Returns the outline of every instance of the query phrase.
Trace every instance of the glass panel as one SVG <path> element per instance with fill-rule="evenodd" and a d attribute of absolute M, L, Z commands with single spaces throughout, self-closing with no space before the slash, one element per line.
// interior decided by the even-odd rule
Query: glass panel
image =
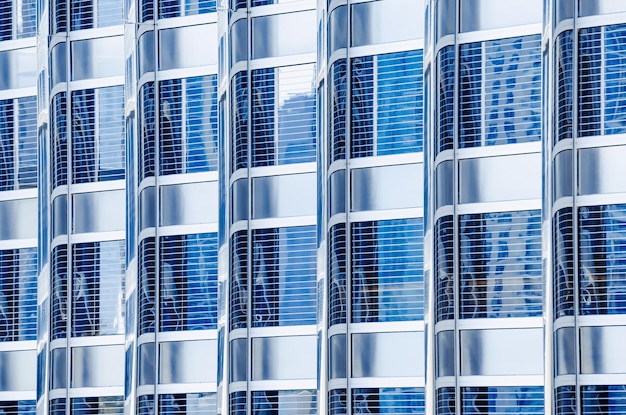
<path fill-rule="evenodd" d="M 626 97 L 623 83 L 626 76 L 626 25 L 614 25 L 605 27 L 605 48 L 604 52 L 605 64 L 605 88 L 604 92 L 605 98 L 605 134 L 620 134 L 626 132 Z"/>
<path fill-rule="evenodd" d="M 231 158 L 230 162 L 231 168 L 231 173 L 235 172 L 237 169 L 246 168 L 248 164 L 248 124 L 248 78 L 246 72 L 239 72 L 233 78 L 230 92 L 231 96 L 232 109 L 231 134 Z"/>
<path fill-rule="evenodd" d="M 328 272 L 329 284 L 328 291 L 329 314 L 328 321 L 329 327 L 333 325 L 346 323 L 347 304 L 346 279 L 346 225 L 342 223 L 332 226 L 329 233 L 328 254 Z"/>
<path fill-rule="evenodd" d="M 578 90 L 578 135 L 582 137 L 602 134 L 601 112 L 602 75 L 601 76 L 602 58 L 602 39 L 601 28 L 597 27 L 593 28 L 584 28 L 579 31 L 579 52 L 578 63 L 579 67 Z"/>
<path fill-rule="evenodd" d="M 453 221 L 452 216 L 446 216 L 437 220 L 434 231 L 435 239 L 434 259 L 435 265 L 434 273 L 436 292 L 435 314 L 437 322 L 444 320 L 450 320 L 454 318 L 454 287 L 455 285 L 453 272 L 454 264 L 454 252 Z"/>
<path fill-rule="evenodd" d="M 317 392 L 313 390 L 290 390 L 285 391 L 252 391 L 252 411 L 253 415 L 282 415 L 299 414 L 303 415 L 308 414 L 316 414 L 317 405 L 316 402 Z"/>
<path fill-rule="evenodd" d="M 435 118 L 436 132 L 437 136 L 435 150 L 435 157 L 439 152 L 452 149 L 454 145 L 454 117 L 455 109 L 454 105 L 455 59 L 455 51 L 454 46 L 446 46 L 439 51 L 436 60 L 438 92 L 438 104 L 435 111 Z"/>
<path fill-rule="evenodd" d="M 330 147 L 329 156 L 329 164 L 336 160 L 345 159 L 346 133 L 347 92 L 347 63 L 345 59 L 339 59 L 331 66 L 330 71 L 329 93 L 330 115 L 333 118 L 328 122 L 329 130 Z"/>
<path fill-rule="evenodd" d="M 4 250 L 0 251 L 0 342 L 30 340 L 36 340 L 37 308 L 37 293 L 36 280 L 37 268 L 36 248 L 22 248 L 24 249 Z"/>
<path fill-rule="evenodd" d="M 241 328 L 246 328 L 247 324 L 248 278 L 248 240 L 246 231 L 239 231 L 231 236 L 230 247 L 230 252 L 231 266 L 230 273 L 231 277 L 230 282 L 230 299 L 229 304 L 230 326 L 230 330 Z"/>
<path fill-rule="evenodd" d="M 436 415 L 452 415 L 456 413 L 455 404 L 455 387 L 445 387 L 436 389 Z"/>
<path fill-rule="evenodd" d="M 108 397 L 89 397 L 71 398 L 71 406 L 70 411 L 71 415 L 120 415 L 124 414 L 124 406 L 123 397 L 119 396 L 110 396 Z"/>
<path fill-rule="evenodd" d="M 378 413 L 401 414 L 424 414 L 425 408 L 425 397 L 423 388 L 359 388 L 352 391 L 352 401 L 353 413 Z"/>
<path fill-rule="evenodd" d="M 498 414 L 502 413 L 533 414 L 545 414 L 544 404 L 543 387 L 463 387 L 461 390 L 463 414 Z"/>
<path fill-rule="evenodd" d="M 573 247 L 573 221 L 571 208 L 565 208 L 557 211 L 552 221 L 553 236 L 552 247 L 552 255 L 554 286 L 553 298 L 554 306 L 554 319 L 561 317 L 574 314 L 574 299 L 573 264 L 574 260 Z"/>
<path fill-rule="evenodd" d="M 148 82 L 140 88 L 138 111 L 139 111 L 138 128 L 140 137 L 139 148 L 139 177 L 140 181 L 147 177 L 154 176 L 155 172 L 155 98 L 154 83 Z"/>
<path fill-rule="evenodd" d="M 581 387 L 581 414 L 586 415 L 602 414 L 621 415 L 626 414 L 626 385 L 591 385 Z"/>
<path fill-rule="evenodd" d="M 155 279 L 156 263 L 155 241 L 154 237 L 144 239 L 140 242 L 139 247 L 138 261 L 139 265 L 138 287 L 139 295 L 139 308 L 138 313 L 139 317 L 138 328 L 138 336 L 147 333 L 153 333 L 155 329 L 155 317 L 156 312 L 155 305 L 156 283 Z"/>
<path fill-rule="evenodd" d="M 557 38 L 555 44 L 555 75 L 554 92 L 556 103 L 556 113 L 554 118 L 553 135 L 555 143 L 561 140 L 572 138 L 573 98 L 573 40 L 572 31 L 567 31 L 560 34 Z"/>
<path fill-rule="evenodd" d="M 51 340 L 67 337 L 68 300 L 68 286 L 67 281 L 68 267 L 67 246 L 62 245 L 54 248 L 52 252 L 51 265 L 51 274 L 52 278 L 51 285 L 52 308 L 51 313 Z"/>
<path fill-rule="evenodd" d="M 36 96 L 17 99 L 18 113 L 18 155 L 19 159 L 18 163 L 18 185 L 20 189 L 27 188 L 32 188 L 37 186 L 37 121 Z"/>
<path fill-rule="evenodd" d="M 52 185 L 53 189 L 59 186 L 67 184 L 67 158 L 68 154 L 67 131 L 67 111 L 66 94 L 63 92 L 54 96 L 52 102 L 51 127 L 50 125 L 51 133 L 52 150 L 51 169 Z"/>
<path fill-rule="evenodd" d="M 162 415 L 191 415 L 212 414 L 217 412 L 217 398 L 215 393 L 192 393 L 162 394 L 159 395 L 159 413 Z"/>
<path fill-rule="evenodd" d="M 14 104 L 13 100 L 2 100 L 0 103 L 0 191 L 14 190 L 15 186 L 15 160 L 16 158 L 14 146 L 14 126 L 15 122 L 14 109 Z"/>

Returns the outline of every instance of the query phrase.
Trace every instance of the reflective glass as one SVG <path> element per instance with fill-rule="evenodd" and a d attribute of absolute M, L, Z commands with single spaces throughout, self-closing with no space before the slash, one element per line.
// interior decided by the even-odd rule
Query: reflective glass
<path fill-rule="evenodd" d="M 106 414 L 115 415 L 123 415 L 124 403 L 121 396 L 109 396 L 105 397 L 85 397 L 71 398 L 71 415 L 102 415 Z"/>
<path fill-rule="evenodd" d="M 602 39 L 601 28 L 597 27 L 593 28 L 584 28 L 579 31 L 578 82 L 578 135 L 581 137 L 601 134 L 602 128 L 601 118 L 602 110 L 601 85 L 602 81 L 601 77 L 602 65 Z"/>
<path fill-rule="evenodd" d="M 452 216 L 445 216 L 437 220 L 434 231 L 435 239 L 434 259 L 435 263 L 434 272 L 436 294 L 435 313 L 436 321 L 449 320 L 454 318 L 454 288 L 455 284 L 454 279 L 454 252 L 453 221 Z"/>
<path fill-rule="evenodd" d="M 543 387 L 465 387 L 461 389 L 463 414 L 471 415 L 478 414 L 497 414 L 506 413 L 529 414 L 545 414 L 544 404 Z"/>
<path fill-rule="evenodd" d="M 626 385 L 590 385 L 581 387 L 581 415 L 587 415 L 605 414 L 608 415 L 621 415 L 626 414 Z"/>
<path fill-rule="evenodd" d="M 436 132 L 437 136 L 435 150 L 436 155 L 442 151 L 452 149 L 454 144 L 454 114 L 455 110 L 454 105 L 455 59 L 455 50 L 454 46 L 446 46 L 440 50 L 437 56 L 436 62 L 438 93 L 438 103 L 435 112 L 435 118 Z"/>
<path fill-rule="evenodd" d="M 574 315 L 574 292 L 573 271 L 574 253 L 572 208 L 565 208 L 557 211 L 552 221 L 553 234 L 552 249 L 552 255 L 554 286 L 553 298 L 554 306 L 554 318 L 570 315 Z"/>
<path fill-rule="evenodd" d="M 572 138 L 573 106 L 573 38 L 572 31 L 567 31 L 560 34 L 557 38 L 555 44 L 555 73 L 554 92 L 556 104 L 556 112 L 553 123 L 553 130 L 554 144 L 559 141 L 565 139 Z"/>
<path fill-rule="evenodd" d="M 436 389 L 436 415 L 452 415 L 456 414 L 455 401 L 455 387 L 444 387 Z"/>
<path fill-rule="evenodd" d="M 217 409 L 217 401 L 215 393 L 191 393 L 159 394 L 159 413 L 162 415 L 195 415 L 216 413 Z"/>
<path fill-rule="evenodd" d="M 37 308 L 37 294 L 36 279 L 37 267 L 36 248 L 21 248 L 23 249 L 0 250 L 0 342 L 30 340 L 36 340 Z"/>
<path fill-rule="evenodd" d="M 246 392 L 244 391 L 237 392 L 231 393 L 230 392 L 228 405 L 229 409 L 229 415 L 247 415 L 247 405 Z"/>
<path fill-rule="evenodd" d="M 556 415 L 574 415 L 578 413 L 577 410 L 576 394 L 573 386 L 563 386 L 556 388 L 555 397 L 555 410 Z"/>
<path fill-rule="evenodd" d="M 317 393 L 313 390 L 288 390 L 284 391 L 252 391 L 252 415 L 282 415 L 299 414 L 303 415 L 308 414 L 316 414 L 316 403 Z"/>
<path fill-rule="evenodd" d="M 64 338 L 67 332 L 68 306 L 68 284 L 67 282 L 68 268 L 67 246 L 63 245 L 54 248 L 52 252 L 51 263 L 51 294 L 52 299 L 51 324 L 51 339 Z"/>
<path fill-rule="evenodd" d="M 51 108 L 50 123 L 52 148 L 51 171 L 53 189 L 58 186 L 67 184 L 67 164 L 68 160 L 67 125 L 67 110 L 66 95 L 64 92 L 58 94 L 53 97 Z"/>
<path fill-rule="evenodd" d="M 182 125 L 183 121 L 182 106 L 182 83 L 180 79 L 161 81 L 159 84 L 159 99 L 160 103 L 159 118 L 159 164 L 160 174 L 178 174 L 183 173 L 183 160 Z"/>
<path fill-rule="evenodd" d="M 230 330 L 247 327 L 248 270 L 248 241 L 246 231 L 239 231 L 231 236 L 230 247 L 231 270 L 230 271 L 230 300 L 229 302 Z"/>
<path fill-rule="evenodd" d="M 231 103 L 232 107 L 231 126 L 231 157 L 230 164 L 232 173 L 238 169 L 246 168 L 248 164 L 248 91 L 248 78 L 246 72 L 239 72 L 233 77 L 231 88 Z"/>
<path fill-rule="evenodd" d="M 138 261 L 139 265 L 138 286 L 139 296 L 138 319 L 138 336 L 147 333 L 151 333 L 155 331 L 155 326 L 156 310 L 155 306 L 156 290 L 156 260 L 155 239 L 151 237 L 141 241 L 139 245 Z"/>
<path fill-rule="evenodd" d="M 605 48 L 604 52 L 605 64 L 604 77 L 605 75 L 605 114 L 604 118 L 605 126 L 605 134 L 620 134 L 626 132 L 626 88 L 623 81 L 626 77 L 626 25 L 614 25 L 605 27 Z"/>
<path fill-rule="evenodd" d="M 329 135 L 330 145 L 329 158 L 329 164 L 336 160 L 345 159 L 346 133 L 347 92 L 347 64 L 345 59 L 341 59 L 332 64 L 330 71 L 329 94 L 330 116 L 332 117 L 328 124 L 330 132 Z"/>
<path fill-rule="evenodd" d="M 337 390 L 330 390 L 328 398 L 328 411 L 329 415 L 341 415 L 347 413 L 346 394 L 346 389 L 339 389 Z"/>
<path fill-rule="evenodd" d="M 15 162 L 14 137 L 14 111 L 13 100 L 2 100 L 0 103 L 0 191 L 13 190 L 15 185 Z"/>
<path fill-rule="evenodd" d="M 360 388 L 352 390 L 352 401 L 353 413 L 370 413 L 393 414 L 425 414 L 425 397 L 423 388 Z"/>
<path fill-rule="evenodd" d="M 154 83 L 149 82 L 141 87 L 139 95 L 138 112 L 139 112 L 138 127 L 140 139 L 139 146 L 139 179 L 140 181 L 147 177 L 154 176 L 155 172 L 155 106 Z"/>
<path fill-rule="evenodd" d="M 27 97 L 18 99 L 16 104 L 18 108 L 18 162 L 18 188 L 29 188 L 36 187 L 37 183 L 37 120 L 36 97 Z"/>
<path fill-rule="evenodd" d="M 330 231 L 328 239 L 328 270 L 327 274 L 329 279 L 328 294 L 329 314 L 328 321 L 329 327 L 333 325 L 346 323 L 347 306 L 346 267 L 346 225 L 342 223 L 333 226 Z"/>

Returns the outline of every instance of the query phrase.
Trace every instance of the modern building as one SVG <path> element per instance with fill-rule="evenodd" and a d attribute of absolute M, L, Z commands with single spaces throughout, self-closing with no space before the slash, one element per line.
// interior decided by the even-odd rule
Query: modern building
<path fill-rule="evenodd" d="M 620 0 L 157 0 L 0 1 L 0 414 L 78 415 L 97 414 L 197 414 L 252 415 L 392 413 L 458 414 L 626 414 L 626 162 L 626 1 Z"/>

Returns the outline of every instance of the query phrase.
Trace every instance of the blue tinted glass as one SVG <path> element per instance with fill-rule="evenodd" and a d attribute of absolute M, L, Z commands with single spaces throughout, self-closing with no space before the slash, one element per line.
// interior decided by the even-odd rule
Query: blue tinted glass
<path fill-rule="evenodd" d="M 189 414 L 216 413 L 217 409 L 216 404 L 216 393 L 179 393 L 177 394 L 163 394 L 159 395 L 159 413 L 163 415 L 178 415 L 184 413 Z"/>
<path fill-rule="evenodd" d="M 14 142 L 13 134 L 14 122 L 14 115 L 13 100 L 1 100 L 0 103 L 0 191 L 13 190 L 15 185 L 15 165 Z"/>
<path fill-rule="evenodd" d="M 455 401 L 455 387 L 444 387 L 442 388 L 438 388 L 436 392 L 436 415 L 451 415 L 456 414 Z"/>
<path fill-rule="evenodd" d="M 573 386 L 564 386 L 556 388 L 555 401 L 556 415 L 573 415 L 577 414 L 577 409 L 576 394 Z"/>
<path fill-rule="evenodd" d="M 106 408 L 107 413 L 113 415 L 122 415 L 123 411 L 123 401 L 121 396 L 109 396 L 105 397 L 87 397 L 71 398 L 71 413 L 74 415 L 90 415 L 96 413 L 102 412 L 102 408 Z"/>
<path fill-rule="evenodd" d="M 478 414 L 497 414 L 506 413 L 529 414 L 545 414 L 544 404 L 543 387 L 464 387 L 462 390 L 462 402 L 463 414 L 471 415 Z"/>
<path fill-rule="evenodd" d="M 144 239 L 140 242 L 138 259 L 139 267 L 138 287 L 139 295 L 139 331 L 138 335 L 155 332 L 155 317 L 156 312 L 155 305 L 155 296 L 156 288 L 155 273 L 156 269 L 155 258 L 156 254 L 155 249 L 155 239 L 152 237 Z"/>
<path fill-rule="evenodd" d="M 150 82 L 141 87 L 139 101 L 139 113 L 138 126 L 140 138 L 139 157 L 139 179 L 141 180 L 150 176 L 154 176 L 155 170 L 155 106 L 154 83 Z"/>
<path fill-rule="evenodd" d="M 365 157 L 374 155 L 374 138 L 373 129 L 374 107 L 374 58 L 369 56 L 352 59 L 351 65 L 351 157 Z"/>
<path fill-rule="evenodd" d="M 352 322 L 409 321 L 423 318 L 424 295 L 423 288 L 423 227 L 421 219 L 404 219 L 354 223 L 352 229 Z"/>
<path fill-rule="evenodd" d="M 36 340 L 37 313 L 36 260 L 36 248 L 24 248 L 23 249 L 5 250 L 0 251 L 0 342 L 28 340 Z"/>
<path fill-rule="evenodd" d="M 158 5 L 158 12 L 159 18 L 165 18 L 176 17 L 181 15 L 181 6 L 179 0 L 159 0 Z"/>
<path fill-rule="evenodd" d="M 626 205 L 607 205 L 605 206 L 593 206 L 580 208 L 579 213 L 579 300 L 580 312 L 585 315 L 604 314 L 626 314 Z"/>
<path fill-rule="evenodd" d="M 0 41 L 4 41 L 11 40 L 12 36 L 12 1 L 6 0 L 0 0 L 0 9 L 2 12 L 2 16 L 0 16 Z"/>
<path fill-rule="evenodd" d="M 217 236 L 214 232 L 210 234 L 203 234 L 162 237 L 160 244 L 160 330 L 165 331 L 199 330 L 215 329 L 217 325 Z"/>
<path fill-rule="evenodd" d="M 329 415 L 341 415 L 347 413 L 346 394 L 346 389 L 340 389 L 338 390 L 333 390 L 329 391 L 328 404 L 328 411 Z"/>
<path fill-rule="evenodd" d="M 252 414 L 257 415 L 302 414 L 316 414 L 316 391 L 310 390 L 298 390 L 288 391 L 252 391 Z"/>
<path fill-rule="evenodd" d="M 137 415 L 155 415 L 154 400 L 154 395 L 146 395 L 137 397 Z"/>
<path fill-rule="evenodd" d="M 182 109 L 182 81 L 178 79 L 164 81 L 160 83 L 159 138 L 159 150 L 160 174 L 162 175 L 183 173 Z"/>
<path fill-rule="evenodd" d="M 542 305 L 541 246 L 540 211 L 528 211 L 462 215 L 460 219 L 461 293 L 461 318 L 471 318 L 529 317 L 541 315 Z"/>
<path fill-rule="evenodd" d="M 314 324 L 316 320 L 315 314 L 316 310 L 316 254 L 315 231 L 313 225 L 303 227 L 263 229 L 253 231 L 253 270 L 254 274 L 253 305 L 253 325 L 257 327 Z"/>
<path fill-rule="evenodd" d="M 248 250 L 247 235 L 246 231 L 240 231 L 232 235 L 230 245 L 231 270 L 229 311 L 230 319 L 230 330 L 241 328 L 245 328 L 247 324 L 248 273 L 248 256 L 247 254 Z"/>
<path fill-rule="evenodd" d="M 67 31 L 67 0 L 58 0 L 51 3 L 52 14 L 50 12 L 51 28 L 51 34 L 54 34 Z"/>
<path fill-rule="evenodd" d="M 275 111 L 276 77 L 276 69 L 272 68 L 265 68 L 256 70 L 252 72 L 252 138 L 253 166 L 266 166 L 274 164 L 275 156 L 275 121 L 274 117 Z"/>
<path fill-rule="evenodd" d="M 75 30 L 88 29 L 94 27 L 94 15 L 93 4 L 95 0 L 73 0 L 70 2 L 71 8 L 71 30 Z"/>
<path fill-rule="evenodd" d="M 231 92 L 231 101 L 233 108 L 232 114 L 231 143 L 231 173 L 238 169 L 247 167 L 248 159 L 247 155 L 248 147 L 248 81 L 246 72 L 239 72 L 233 77 Z"/>
<path fill-rule="evenodd" d="M 239 392 L 234 392 L 229 395 L 229 415 L 247 415 L 246 391 L 241 391 Z"/>
<path fill-rule="evenodd" d="M 103 88 L 97 90 L 98 103 L 98 133 L 97 160 L 97 175 L 99 181 L 124 179 L 125 175 L 125 153 L 124 130 L 124 93 L 122 85 L 113 87 Z"/>
<path fill-rule="evenodd" d="M 423 51 L 419 50 L 377 56 L 377 133 L 378 137 L 377 148 L 378 155 L 398 154 L 407 152 L 422 151 L 423 133 Z"/>
<path fill-rule="evenodd" d="M 420 388 L 361 388 L 353 390 L 352 401 L 353 413 L 369 413 L 392 414 L 424 414 L 425 404 L 424 389 Z"/>
<path fill-rule="evenodd" d="M 594 385 L 592 386 L 583 386 L 581 392 L 582 409 L 580 414 L 587 415 L 597 414 L 618 415 L 626 414 L 626 385 L 606 385 L 598 386 Z"/>
<path fill-rule="evenodd" d="M 459 140 L 461 148 L 480 146 L 482 144 L 481 125 L 481 111 L 483 95 L 482 91 L 483 87 L 482 82 L 483 75 L 482 70 L 482 43 L 478 42 L 475 43 L 463 44 L 460 48 L 461 61 L 459 71 L 460 83 L 459 92 L 460 98 L 459 113 Z"/>
<path fill-rule="evenodd" d="M 50 402 L 50 415 L 65 415 L 66 411 L 66 400 L 65 398 L 62 398 L 58 399 L 51 399 Z"/>
<path fill-rule="evenodd" d="M 67 110 L 66 97 L 65 93 L 60 93 L 54 96 L 52 103 L 51 126 L 50 125 L 51 132 L 52 150 L 51 171 L 53 188 L 58 186 L 67 184 L 67 155 L 68 151 L 67 144 L 67 117 L 66 112 Z"/>
<path fill-rule="evenodd" d="M 92 182 L 96 180 L 95 161 L 96 156 L 95 129 L 95 90 L 92 89 L 77 91 L 72 92 L 72 161 L 73 183 L 81 183 Z"/>
<path fill-rule="evenodd" d="M 225 134 L 226 127 L 225 122 L 226 114 L 225 95 L 219 100 L 219 122 L 218 126 L 219 130 L 219 144 L 218 148 L 223 150 L 218 152 L 218 159 L 219 163 L 218 170 L 219 181 L 218 179 L 219 191 L 219 226 L 218 230 L 219 246 L 223 246 L 227 239 L 226 236 L 226 230 L 228 218 L 226 216 L 227 181 L 226 160 Z"/>
<path fill-rule="evenodd" d="M 153 20 L 154 18 L 154 0 L 139 0 L 140 4 L 141 14 L 141 22 L 145 22 L 149 20 Z"/>
<path fill-rule="evenodd" d="M 329 326 L 346 323 L 347 304 L 346 279 L 346 225 L 341 223 L 333 226 L 330 231 L 329 235 L 328 252 L 328 270 L 327 274 L 329 279 L 328 296 L 329 300 Z"/>
<path fill-rule="evenodd" d="M 347 104 L 346 100 L 347 86 L 347 65 L 345 59 L 340 59 L 333 64 L 330 71 L 331 75 L 331 80 L 329 83 L 329 89 L 331 112 L 332 119 L 329 122 L 330 133 L 329 136 L 330 141 L 329 164 L 336 160 L 345 159 L 346 133 L 346 114 Z"/>
<path fill-rule="evenodd" d="M 574 298 L 573 265 L 574 258 L 573 247 L 573 233 L 572 208 L 564 208 L 557 212 L 553 219 L 553 250 L 552 254 L 554 287 L 554 317 L 556 318 L 568 315 L 573 315 L 574 311 Z"/>
<path fill-rule="evenodd" d="M 185 14 L 187 15 L 202 14 L 216 12 L 216 0 L 185 0 Z"/>
<path fill-rule="evenodd" d="M 186 106 L 185 110 L 186 124 L 186 155 L 185 159 L 186 165 L 185 172 L 190 173 L 217 170 L 218 144 L 217 75 L 188 78 L 185 84 Z"/>
<path fill-rule="evenodd" d="M 557 38 L 555 46 L 555 79 L 556 115 L 554 118 L 554 137 L 555 143 L 564 139 L 572 138 L 573 96 L 573 40 L 572 31 L 567 31 L 560 34 Z"/>
<path fill-rule="evenodd" d="M 578 100 L 579 106 L 578 111 L 578 133 L 581 137 L 601 134 L 601 83 L 602 47 L 601 28 L 585 28 L 580 30 L 579 35 L 579 62 Z"/>
<path fill-rule="evenodd" d="M 626 77 L 626 25 L 612 25 L 605 28 L 605 66 L 605 133 L 607 134 L 618 134 L 626 132 L 626 86 L 623 81 Z"/>
<path fill-rule="evenodd" d="M 439 51 L 436 63 L 437 67 L 438 91 L 438 106 L 435 115 L 436 115 L 437 137 L 436 154 L 445 150 L 452 149 L 454 144 L 454 82 L 455 76 L 454 72 L 455 60 L 455 53 L 454 46 L 446 46 Z"/>
<path fill-rule="evenodd" d="M 54 248 L 52 253 L 51 264 L 52 275 L 51 288 L 52 305 L 51 328 L 51 340 L 59 338 L 66 337 L 68 312 L 67 295 L 68 286 L 67 281 L 67 267 L 68 263 L 67 252 L 67 247 L 63 245 Z"/>
<path fill-rule="evenodd" d="M 19 188 L 31 188 L 37 186 L 37 118 L 36 97 L 19 98 L 17 102 L 18 108 L 18 154 L 19 158 L 18 173 Z M 0 138 L 2 135 L 2 127 L 0 127 Z"/>
<path fill-rule="evenodd" d="M 434 243 L 435 247 L 434 251 L 435 267 L 434 273 L 436 292 L 436 300 L 435 307 L 436 321 L 454 319 L 454 281 L 453 270 L 454 266 L 453 229 L 453 221 L 452 216 L 446 216 L 437 220 L 434 231 L 435 239 Z"/>

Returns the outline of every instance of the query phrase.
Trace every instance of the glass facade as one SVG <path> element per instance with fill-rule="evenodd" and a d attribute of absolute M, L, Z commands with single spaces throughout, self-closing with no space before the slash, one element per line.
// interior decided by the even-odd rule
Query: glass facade
<path fill-rule="evenodd" d="M 221 0 L 0 0 L 0 414 L 167 414 L 278 415 L 305 414 L 626 414 L 626 363 L 622 349 L 626 334 L 626 99 L 626 3 L 621 0 Z"/>

